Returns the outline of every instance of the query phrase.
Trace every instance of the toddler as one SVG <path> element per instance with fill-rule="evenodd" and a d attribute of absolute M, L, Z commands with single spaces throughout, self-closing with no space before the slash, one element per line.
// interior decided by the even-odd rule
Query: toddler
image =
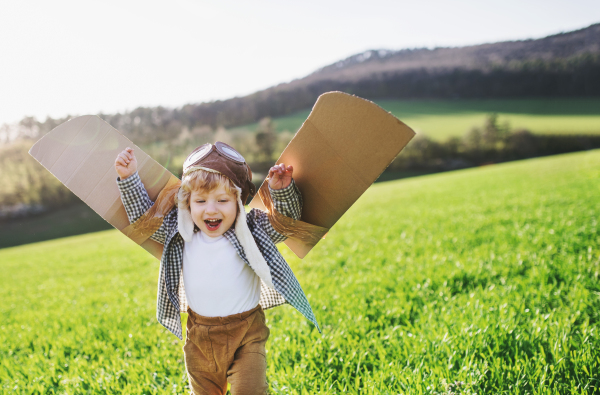
<path fill-rule="evenodd" d="M 177 194 L 176 203 L 164 216 L 160 226 L 150 238 L 164 244 L 158 284 L 157 320 L 182 340 L 180 311 L 188 313 L 184 351 L 185 363 L 192 392 L 196 394 L 225 394 L 229 381 L 232 394 L 267 394 L 265 345 L 269 335 L 263 310 L 286 303 L 291 304 L 320 330 L 308 301 L 297 280 L 274 244 L 287 239 L 274 229 L 267 214 L 254 208 L 246 215 L 244 204 L 248 196 L 255 193 L 251 170 L 240 153 L 226 144 L 219 142 L 197 147 L 184 162 L 182 181 Z M 129 220 L 135 227 L 153 205 L 137 172 L 137 161 L 132 149 L 128 148 L 117 155 L 115 166 L 118 176 L 117 182 Z M 302 198 L 292 178 L 293 168 L 280 163 L 269 170 L 268 187 L 275 210 L 288 217 L 300 219 Z"/>

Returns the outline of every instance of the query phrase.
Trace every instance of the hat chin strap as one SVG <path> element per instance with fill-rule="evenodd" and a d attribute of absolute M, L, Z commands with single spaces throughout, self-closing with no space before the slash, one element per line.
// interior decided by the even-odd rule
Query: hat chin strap
<path fill-rule="evenodd" d="M 239 211 L 235 224 L 235 231 L 237 238 L 243 249 L 250 266 L 254 271 L 269 288 L 274 288 L 272 282 L 272 278 L 269 267 L 259 249 L 248 227 L 246 219 L 246 213 L 241 198 L 242 191 L 239 187 L 235 187 L 237 194 L 237 200 Z M 178 207 L 178 230 L 185 242 L 191 242 L 194 231 L 194 223 L 189 208 L 182 207 Z M 182 202 L 181 195 L 179 201 Z"/>
<path fill-rule="evenodd" d="M 178 202 L 180 202 L 178 205 L 178 230 L 185 242 L 191 242 L 194 231 L 194 227 L 195 225 L 191 216 L 190 208 L 185 207 L 182 203 L 184 200 L 182 195 L 184 191 L 180 188 L 178 195 Z"/>
<path fill-rule="evenodd" d="M 270 270 L 253 237 L 247 225 L 246 214 L 241 198 L 242 190 L 238 187 L 236 187 L 239 212 L 235 224 L 235 230 L 238 240 L 242 246 L 248 261 L 251 267 L 255 272 L 269 288 L 274 288 L 271 275 Z"/>

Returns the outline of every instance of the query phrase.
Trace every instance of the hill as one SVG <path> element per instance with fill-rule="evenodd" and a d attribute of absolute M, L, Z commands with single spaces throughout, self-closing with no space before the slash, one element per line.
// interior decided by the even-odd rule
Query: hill
<path fill-rule="evenodd" d="M 324 332 L 322 336 L 288 305 L 265 312 L 272 334 L 267 344 L 270 388 L 272 393 L 440 393 L 527 393 L 532 394 L 599 393 L 597 373 L 600 368 L 600 264 L 597 196 L 600 192 L 600 150 L 510 163 L 379 184 L 369 189 L 304 261 L 297 260 L 285 246 L 281 250 L 299 278 Z M 186 393 L 181 343 L 155 321 L 157 261 L 116 231 L 110 231 L 0 250 L 0 317 L 0 386 L 3 392 L 30 394 L 53 393 Z"/>
<path fill-rule="evenodd" d="M 432 73 L 440 73 L 458 69 L 465 70 L 477 70 L 491 72 L 499 68 L 516 69 L 526 62 L 546 62 L 561 59 L 568 59 L 586 55 L 600 53 L 600 24 L 596 24 L 580 30 L 552 35 L 544 38 L 483 44 L 463 47 L 430 49 L 424 48 L 394 51 L 386 50 L 371 50 L 352 56 L 321 69 L 304 78 L 293 83 L 297 85 L 326 80 L 335 81 L 357 81 L 385 75 L 389 73 L 399 73 L 417 70 L 425 70 Z"/>
<path fill-rule="evenodd" d="M 513 41 L 454 48 L 387 50 L 370 50 L 339 61 L 300 79 L 285 83 L 245 96 L 207 103 L 191 104 L 175 109 L 161 107 L 151 108 L 138 108 L 125 114 L 100 114 L 106 120 L 140 144 L 179 136 L 182 130 L 207 126 L 215 129 L 221 126 L 229 128 L 259 121 L 263 118 L 287 115 L 312 107 L 317 97 L 324 92 L 338 90 L 370 99 L 421 99 L 561 97 L 600 97 L 600 23 L 586 28 L 533 40 Z M 27 117 L 21 124 L 0 128 L 0 141 L 10 135 L 40 136 L 62 121 L 49 119 L 43 122 Z"/>
<path fill-rule="evenodd" d="M 371 99 L 423 99 L 558 97 L 600 96 L 600 24 L 595 24 L 584 29 L 550 36 L 540 39 L 496 43 L 456 48 L 408 49 L 398 51 L 382 50 L 370 50 L 350 57 L 323 68 L 303 78 L 267 89 L 245 97 L 207 104 L 183 106 L 182 110 L 191 113 L 197 119 L 205 119 L 212 125 L 234 126 L 254 121 L 266 116 L 272 117 L 290 114 L 311 107 L 319 94 L 329 91 L 342 91 Z"/>

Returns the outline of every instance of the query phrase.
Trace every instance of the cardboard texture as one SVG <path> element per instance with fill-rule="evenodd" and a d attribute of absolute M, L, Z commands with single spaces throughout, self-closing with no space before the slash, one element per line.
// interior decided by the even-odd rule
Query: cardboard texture
<path fill-rule="evenodd" d="M 374 103 L 354 96 L 339 92 L 328 92 L 319 97 L 307 119 L 276 162 L 294 166 L 294 179 L 302 194 L 304 203 L 301 220 L 308 223 L 330 229 L 352 205 L 381 174 L 415 135 L 414 131 L 395 117 Z M 303 259 L 314 246 L 305 244 L 295 239 L 288 239 L 284 241 L 297 256 Z M 264 210 L 265 206 L 260 198 L 254 198 L 249 206 Z"/>
<path fill-rule="evenodd" d="M 138 171 L 151 199 L 155 200 L 159 193 L 168 182 L 174 182 L 178 179 L 110 125 L 98 117 L 88 115 L 72 119 L 58 126 L 34 144 L 29 153 L 65 185 L 104 219 L 159 259 L 162 257 L 163 245 L 145 237 L 141 237 L 133 232 L 121 200 L 116 181 L 117 176 L 114 166 L 115 159 L 120 152 L 127 147 L 133 148 L 138 162 Z"/>

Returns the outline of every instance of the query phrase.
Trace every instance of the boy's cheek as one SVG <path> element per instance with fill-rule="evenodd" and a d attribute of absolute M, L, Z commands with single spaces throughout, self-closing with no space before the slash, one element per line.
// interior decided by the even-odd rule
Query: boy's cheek
<path fill-rule="evenodd" d="M 198 214 L 190 205 L 190 211 L 192 219 L 194 223 L 197 227 L 200 227 L 201 223 L 203 223 L 201 216 L 199 216 L 199 212 Z"/>
<path fill-rule="evenodd" d="M 231 224 L 230 224 L 228 229 L 234 228 L 236 222 L 238 217 L 238 216 L 237 214 L 234 220 L 234 222 L 233 220 Z"/>

